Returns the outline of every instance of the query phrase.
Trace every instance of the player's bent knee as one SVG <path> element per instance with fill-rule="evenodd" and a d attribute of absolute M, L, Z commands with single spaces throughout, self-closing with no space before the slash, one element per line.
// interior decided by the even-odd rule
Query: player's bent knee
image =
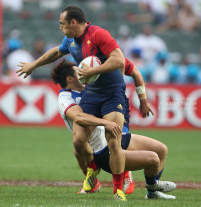
<path fill-rule="evenodd" d="M 85 142 L 79 139 L 75 139 L 77 138 L 73 139 L 73 144 L 75 148 L 75 150 L 81 149 L 84 148 L 85 144 Z"/>
<path fill-rule="evenodd" d="M 121 149 L 121 145 L 116 138 L 112 138 L 114 139 L 110 139 L 108 142 L 108 146 L 109 150 L 114 152 L 120 149 Z"/>
<path fill-rule="evenodd" d="M 149 155 L 149 159 L 150 165 L 154 167 L 154 168 L 158 168 L 160 164 L 160 160 L 157 154 L 158 153 L 153 152 Z"/>
<path fill-rule="evenodd" d="M 121 136 L 119 137 L 115 137 L 111 132 L 107 131 L 106 130 L 105 135 L 107 142 L 113 141 L 116 140 L 117 142 L 121 142 Z"/>
<path fill-rule="evenodd" d="M 165 155 L 169 154 L 168 153 L 168 147 L 167 146 L 163 144 L 163 150 Z"/>
<path fill-rule="evenodd" d="M 168 147 L 164 144 L 161 143 L 159 153 L 159 157 L 161 158 L 165 158 L 167 155 L 168 151 Z"/>
<path fill-rule="evenodd" d="M 74 146 L 77 145 L 75 146 L 79 145 L 77 146 L 81 145 L 84 145 L 85 144 L 87 140 L 85 139 L 85 135 L 84 134 L 79 132 L 80 131 L 77 131 L 73 132 L 73 136 L 72 134 L 73 138 L 73 142 Z"/>
<path fill-rule="evenodd" d="M 76 158 L 80 158 L 80 157 L 76 150 L 74 148 L 74 154 Z"/>
<path fill-rule="evenodd" d="M 81 141 L 79 142 L 83 141 L 85 141 L 83 142 L 87 141 L 87 137 L 89 137 L 90 136 L 89 131 L 90 130 L 84 130 L 81 128 L 76 129 L 78 130 L 73 130 L 72 136 L 74 141 L 74 139 L 79 140 Z"/>

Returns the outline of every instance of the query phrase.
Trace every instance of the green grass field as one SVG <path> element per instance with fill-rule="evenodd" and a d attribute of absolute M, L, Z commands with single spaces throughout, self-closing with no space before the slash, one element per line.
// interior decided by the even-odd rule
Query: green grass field
<path fill-rule="evenodd" d="M 18 128 L 1 127 L 0 132 L 0 180 L 34 180 L 55 181 L 78 180 L 82 181 L 84 177 L 82 173 L 79 169 L 73 154 L 73 148 L 70 134 L 66 128 L 36 128 L 30 127 L 24 128 L 16 127 Z M 178 198 L 174 201 L 146 201 L 144 198 L 146 189 L 142 188 L 135 189 L 135 193 L 127 196 L 128 202 L 125 204 L 113 201 L 112 188 L 102 188 L 101 192 L 96 194 L 78 195 L 75 193 L 81 188 L 75 187 L 48 187 L 14 186 L 0 186 L 0 207 L 17 206 L 41 207 L 52 206 L 106 206 L 153 206 L 174 206 L 178 207 L 189 206 L 201 206 L 200 196 L 201 190 L 196 189 L 192 190 L 178 189 L 171 193 Z M 201 182 L 201 166 L 200 164 L 201 152 L 200 148 L 201 144 L 200 131 L 179 131 L 175 130 L 162 131 L 148 130 L 138 131 L 133 130 L 132 132 L 138 134 L 142 134 L 156 139 L 166 144 L 169 149 L 165 170 L 161 180 L 167 180 L 185 182 Z M 98 178 L 102 181 L 112 181 L 111 175 L 102 171 Z M 135 181 L 144 181 L 143 175 L 143 171 L 133 172 Z"/>
<path fill-rule="evenodd" d="M 127 195 L 127 202 L 118 202 L 113 200 L 113 194 L 111 193 L 112 189 L 110 188 L 104 188 L 101 192 L 94 194 L 76 194 L 78 188 L 76 187 L 63 188 L 51 187 L 37 187 L 7 186 L 0 189 L 0 206 L 3 207 L 79 207 L 136 207 L 172 207 L 201 207 L 201 202 L 200 198 L 201 190 L 175 190 L 173 194 L 178 198 L 175 200 L 148 200 L 144 199 L 145 193 L 145 189 L 136 189 L 134 193 L 130 195 Z"/>

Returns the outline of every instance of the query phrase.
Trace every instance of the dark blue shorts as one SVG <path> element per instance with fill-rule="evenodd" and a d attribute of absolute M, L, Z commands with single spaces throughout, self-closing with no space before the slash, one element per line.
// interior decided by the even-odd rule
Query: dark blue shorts
<path fill-rule="evenodd" d="M 128 133 L 129 130 L 129 125 L 130 117 L 130 113 L 129 106 L 130 108 L 129 101 L 129 100 L 126 96 L 125 94 L 125 104 L 126 108 L 125 106 L 124 122 L 123 132 Z M 128 131 L 124 130 L 127 129 Z"/>
<path fill-rule="evenodd" d="M 122 130 L 123 133 L 128 133 L 129 131 L 129 130 L 125 125 L 125 123 Z"/>
<path fill-rule="evenodd" d="M 111 173 L 111 170 L 109 164 L 110 155 L 108 147 L 106 147 L 101 151 L 99 152 L 94 154 L 94 158 L 96 162 L 96 163 L 98 166 L 99 167 L 105 171 L 109 173 Z M 126 150 L 128 147 L 130 142 L 131 136 L 131 134 L 129 133 L 122 135 L 122 149 Z"/>
<path fill-rule="evenodd" d="M 124 87 L 109 90 L 109 92 L 107 93 L 98 93 L 91 91 L 85 89 L 84 91 L 79 105 L 81 106 L 84 112 L 88 114 L 92 114 L 97 117 L 100 118 L 101 118 L 105 115 L 110 113 L 114 111 L 121 112 L 123 115 L 125 112 L 125 89 Z"/>

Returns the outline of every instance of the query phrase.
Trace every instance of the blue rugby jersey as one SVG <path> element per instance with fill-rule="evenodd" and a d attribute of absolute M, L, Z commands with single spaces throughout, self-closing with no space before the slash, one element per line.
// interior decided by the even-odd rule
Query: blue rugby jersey
<path fill-rule="evenodd" d="M 96 56 L 100 59 L 102 64 L 107 60 L 108 56 L 114 49 L 119 48 L 119 47 L 115 40 L 114 39 L 107 30 L 105 30 L 97 26 L 91 25 L 90 23 L 86 23 L 88 24 L 86 28 L 84 33 L 78 38 L 68 38 L 65 36 L 62 43 L 59 47 L 60 52 L 64 53 L 65 54 L 71 54 L 76 62 L 78 66 L 83 59 L 89 56 Z M 119 69 L 112 72 L 106 73 L 100 75 L 97 81 L 96 81 L 92 84 L 86 86 L 86 90 L 88 90 L 100 93 L 103 92 L 107 92 L 109 93 L 113 91 L 108 89 L 115 89 L 120 87 L 125 87 L 125 85 L 124 80 L 120 71 L 120 69 Z"/>

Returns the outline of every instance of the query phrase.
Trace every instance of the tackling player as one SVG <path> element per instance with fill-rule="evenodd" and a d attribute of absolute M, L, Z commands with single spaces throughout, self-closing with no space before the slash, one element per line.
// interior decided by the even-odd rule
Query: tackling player
<path fill-rule="evenodd" d="M 126 160 L 125 170 L 137 170 L 144 169 L 145 177 L 146 181 L 147 193 L 146 198 L 152 198 L 175 199 L 175 196 L 168 195 L 158 192 L 159 191 L 168 192 L 175 189 L 176 185 L 171 182 L 167 182 L 157 181 L 160 176 L 160 172 L 163 167 L 167 152 L 167 147 L 163 144 L 155 140 L 142 136 L 138 135 L 124 134 L 122 140 L 122 148 L 128 150 L 122 152 L 125 154 Z M 72 126 L 73 121 L 81 125 L 87 126 L 88 125 L 96 125 L 100 124 L 106 126 L 111 122 L 105 122 L 105 120 L 99 119 L 87 114 L 81 112 L 81 109 L 78 114 L 79 105 L 78 107 L 82 94 L 82 93 L 77 91 L 82 91 L 83 87 L 79 82 L 75 71 L 76 67 L 73 67 L 72 64 L 67 62 L 64 60 L 60 63 L 52 70 L 51 77 L 55 84 L 59 84 L 65 88 L 61 90 L 58 100 L 59 104 L 59 109 L 60 113 L 66 124 L 68 128 L 72 131 L 73 125 Z M 89 139 L 89 143 L 93 150 L 93 155 L 98 166 L 104 170 L 111 173 L 111 169 L 109 165 L 109 159 L 110 155 L 107 143 L 104 136 L 104 127 L 97 126 Z M 117 200 L 120 194 L 122 200 L 126 200 L 125 196 L 121 191 L 117 190 L 118 193 L 114 194 Z M 63 86 L 66 81 L 66 87 Z"/>

